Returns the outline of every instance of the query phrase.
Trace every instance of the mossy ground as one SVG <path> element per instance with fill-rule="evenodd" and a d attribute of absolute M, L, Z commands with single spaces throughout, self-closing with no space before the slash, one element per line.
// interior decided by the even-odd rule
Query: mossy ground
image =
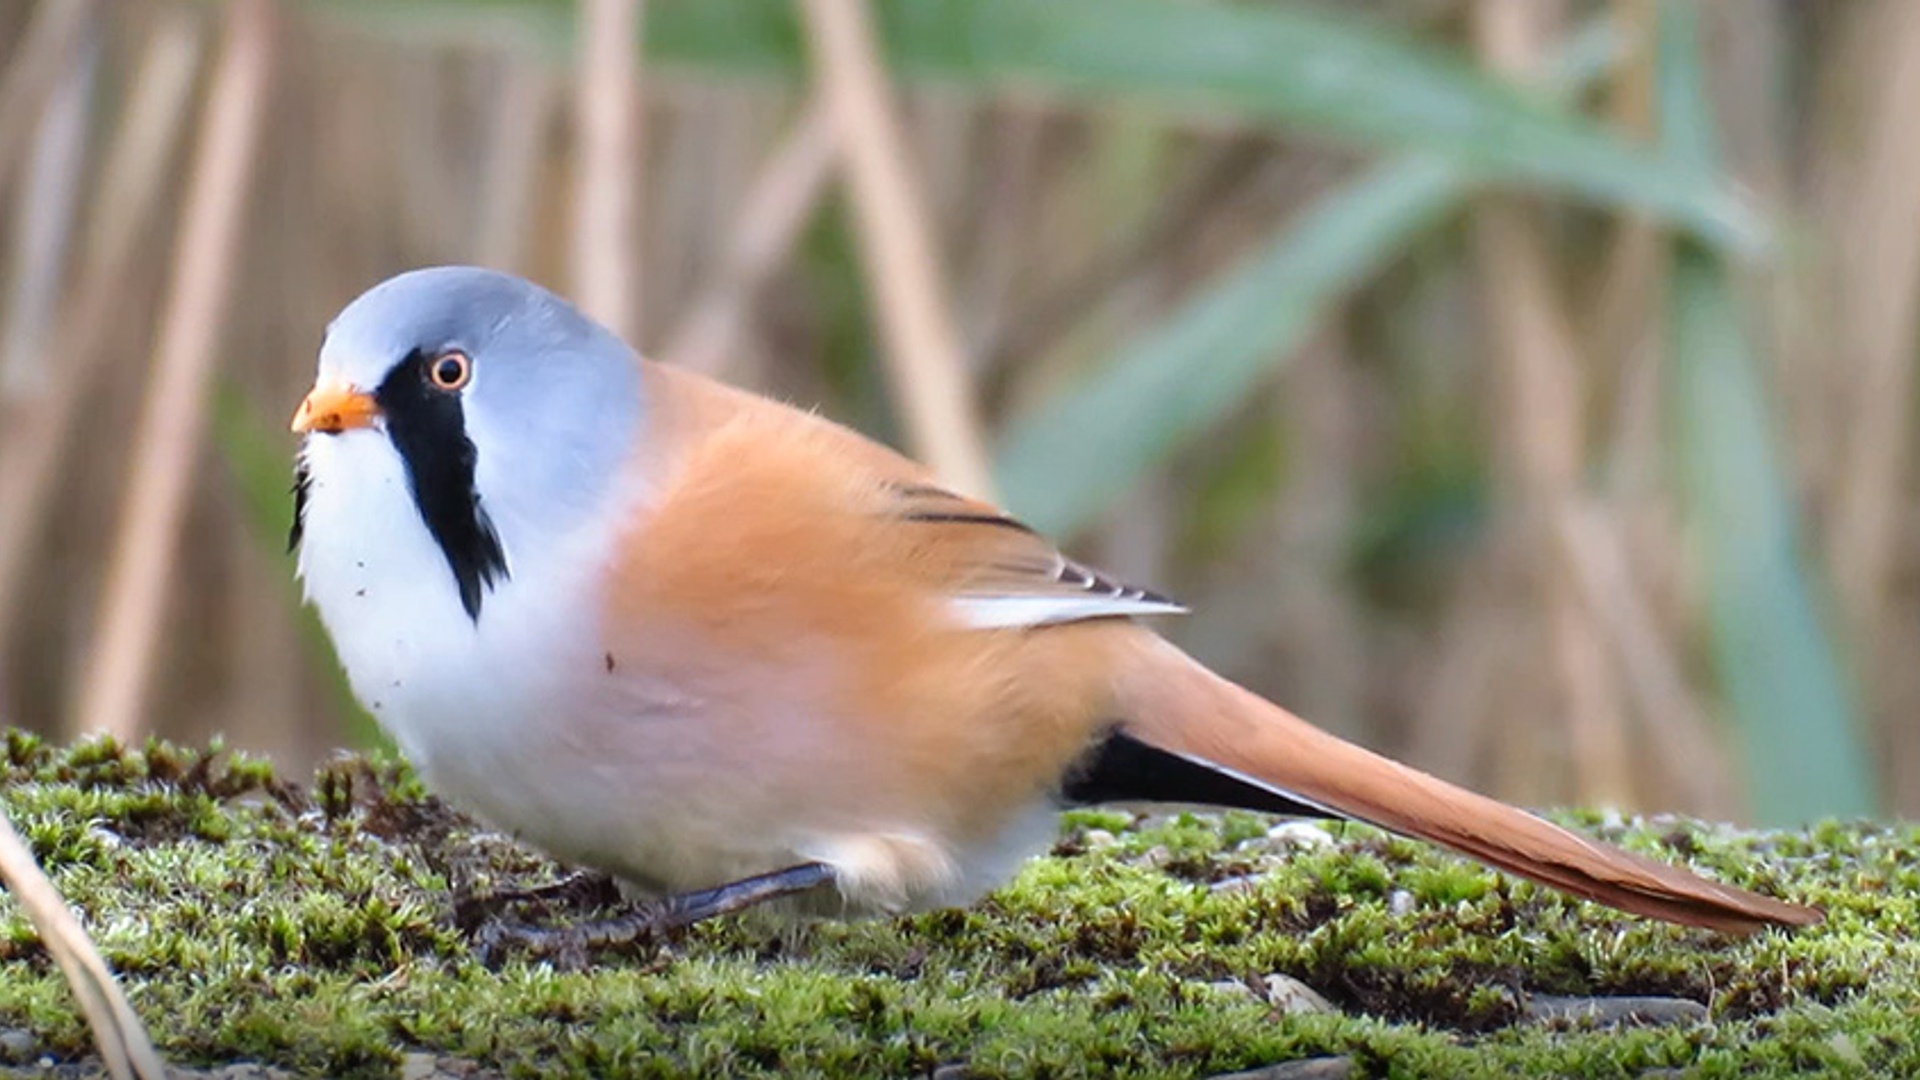
<path fill-rule="evenodd" d="M 1720 877 L 1825 907 L 1828 921 L 1813 930 L 1732 939 L 1621 917 L 1363 828 L 1330 827 L 1331 843 L 1303 847 L 1270 836 L 1264 817 L 1069 815 L 1056 850 L 978 906 L 897 920 L 780 927 L 758 919 L 720 920 L 644 955 L 604 956 L 576 973 L 514 959 L 490 971 L 453 923 L 449 880 L 525 886 L 556 877 L 553 866 L 456 818 L 389 766 L 339 764 L 302 789 L 279 782 L 259 763 L 156 746 L 130 751 L 102 741 L 59 750 L 17 733 L 6 739 L 0 800 L 61 889 L 79 908 L 170 1061 L 201 1064 L 253 1060 L 316 1076 L 393 1076 L 409 1050 L 457 1056 L 512 1075 L 919 1075 L 958 1061 L 974 1076 L 1203 1076 L 1318 1055 L 1348 1055 L 1357 1075 L 1403 1077 L 1500 1075 L 1633 1076 L 1920 1075 L 1919 827 L 1828 824 L 1795 834 L 1736 834 L 1682 822 L 1578 824 L 1642 852 L 1686 860 Z M 52 1056 L 84 1057 L 90 1045 L 65 987 L 21 912 L 0 905 L 0 1028 L 23 1029 Z M 1681 996 L 1708 1006 L 1708 1023 L 1615 1029 L 1520 1022 L 1522 1000 L 1529 994 Z M 1248 991 L 1279 972 L 1319 990 L 1338 1012 L 1287 1016 Z"/>

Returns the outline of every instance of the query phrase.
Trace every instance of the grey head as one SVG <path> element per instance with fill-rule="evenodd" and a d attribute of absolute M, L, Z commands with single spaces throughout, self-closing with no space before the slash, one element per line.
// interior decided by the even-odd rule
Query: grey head
<path fill-rule="evenodd" d="M 402 462 L 419 521 L 442 550 L 469 616 L 478 621 L 486 593 L 507 578 L 519 552 L 538 546 L 542 534 L 564 533 L 582 520 L 614 489 L 636 436 L 642 407 L 638 358 L 624 342 L 549 291 L 512 275 L 474 267 L 448 266 L 409 271 L 374 286 L 343 309 L 329 325 L 320 352 L 317 388 L 337 387 L 371 403 L 366 424 L 312 430 L 295 479 L 296 511 L 291 544 L 300 545 L 312 469 L 325 467 L 311 443 L 326 439 L 383 439 Z"/>

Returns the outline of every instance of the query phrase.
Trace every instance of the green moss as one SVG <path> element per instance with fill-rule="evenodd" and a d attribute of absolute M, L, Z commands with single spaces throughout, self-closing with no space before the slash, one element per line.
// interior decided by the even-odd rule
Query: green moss
<path fill-rule="evenodd" d="M 1258 816 L 1068 814 L 1057 850 L 978 905 L 893 921 L 785 926 L 750 917 L 701 926 L 662 952 L 604 957 L 578 973 L 513 959 L 489 971 L 453 923 L 450 880 L 536 885 L 559 870 L 446 811 L 392 763 L 331 765 L 307 791 L 276 781 L 264 765 L 230 755 L 96 741 L 61 750 L 15 732 L 4 740 L 4 807 L 63 891 L 77 904 L 169 1059 L 185 1064 L 257 1060 L 313 1075 L 394 1076 L 402 1053 L 419 1050 L 482 1061 L 511 1075 L 911 1075 L 960 1061 L 976 1076 L 1202 1076 L 1314 1055 L 1350 1055 L 1360 1076 L 1531 1075 L 1631 1077 L 1666 1068 L 1691 1076 L 1920 1075 L 1919 828 L 1825 823 L 1802 833 L 1736 833 L 1679 821 L 1579 824 L 1630 847 L 1827 908 L 1829 920 L 1814 930 L 1732 939 L 1622 917 L 1361 827 L 1330 827 L 1326 844 L 1297 846 Z M 23 1028 L 54 1056 L 83 1057 L 90 1047 L 65 988 L 17 907 L 0 905 L 0 1028 Z M 1523 1022 L 1529 994 L 1677 996 L 1707 1005 L 1709 1024 L 1600 1030 L 1570 1022 Z M 1339 1012 L 1287 1016 L 1250 991 L 1271 974 L 1291 975 L 1324 995 Z"/>

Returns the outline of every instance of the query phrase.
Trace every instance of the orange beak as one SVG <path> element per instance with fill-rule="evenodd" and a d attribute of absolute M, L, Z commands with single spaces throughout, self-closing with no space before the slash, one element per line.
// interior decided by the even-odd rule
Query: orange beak
<path fill-rule="evenodd" d="M 371 427 L 381 411 L 372 396 L 343 383 L 331 382 L 315 386 L 303 401 L 294 415 L 291 425 L 292 432 L 303 434 L 314 432 L 338 434 L 350 429 Z"/>

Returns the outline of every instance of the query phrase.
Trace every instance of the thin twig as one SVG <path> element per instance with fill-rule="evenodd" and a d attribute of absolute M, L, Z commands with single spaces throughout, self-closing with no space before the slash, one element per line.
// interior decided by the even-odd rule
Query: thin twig
<path fill-rule="evenodd" d="M 637 235 L 641 162 L 638 52 L 644 12 L 642 0 L 582 0 L 576 95 L 578 169 L 572 242 L 573 286 L 580 308 L 630 342 L 637 341 L 639 270 Z"/>
<path fill-rule="evenodd" d="M 77 731 L 103 730 L 123 739 L 136 738 L 142 728 L 150 675 L 161 634 L 167 592 L 195 474 L 218 338 L 234 269 L 243 210 L 248 203 L 257 139 L 270 80 L 275 14 L 270 0 L 238 0 L 229 10 L 220 60 L 210 85 L 166 301 L 158 331 L 151 382 L 132 441 L 132 464 L 107 577 L 88 679 L 75 718 Z"/>
<path fill-rule="evenodd" d="M 907 150 L 864 0 L 806 0 L 803 5 L 816 78 L 827 101 L 848 170 L 864 264 L 894 377 L 892 381 L 912 448 L 947 484 L 972 495 L 991 496 L 991 477 L 962 345 L 934 249 L 924 193 L 912 176 Z"/>
<path fill-rule="evenodd" d="M 134 1012 L 88 934 L 35 861 L 29 848 L 4 815 L 0 815 L 0 878 L 28 916 L 50 955 L 56 960 L 75 996 L 113 1080 L 167 1080 L 165 1069 L 138 1015 Z"/>
<path fill-rule="evenodd" d="M 824 104 L 816 98 L 807 105 L 760 173 L 739 212 L 737 225 L 728 237 L 713 280 L 668 337 L 659 355 L 667 362 L 710 374 L 718 373 L 738 343 L 754 298 L 763 284 L 785 258 L 820 199 L 835 160 L 832 129 Z"/>

